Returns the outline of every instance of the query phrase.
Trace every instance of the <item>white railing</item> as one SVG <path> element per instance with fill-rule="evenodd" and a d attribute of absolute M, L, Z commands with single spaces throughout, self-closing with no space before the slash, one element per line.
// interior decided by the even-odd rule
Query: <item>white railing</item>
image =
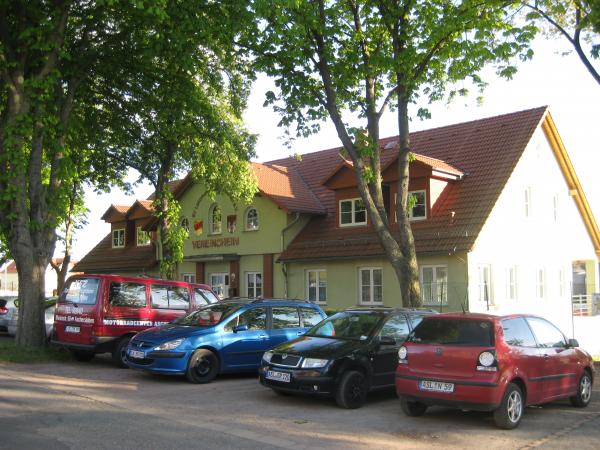
<path fill-rule="evenodd" d="M 597 315 L 600 311 L 600 295 L 596 294 L 584 294 L 580 295 L 572 295 L 572 307 L 573 315 L 578 316 L 588 316 Z"/>

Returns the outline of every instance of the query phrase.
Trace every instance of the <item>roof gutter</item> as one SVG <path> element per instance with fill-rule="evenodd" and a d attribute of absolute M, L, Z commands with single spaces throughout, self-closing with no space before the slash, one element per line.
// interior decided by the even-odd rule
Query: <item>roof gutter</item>
<path fill-rule="evenodd" d="M 600 231 L 594 217 L 584 192 L 555 125 L 549 112 L 547 112 L 542 124 L 542 127 L 551 144 L 551 148 L 564 176 L 568 186 L 570 194 L 574 200 L 581 215 L 593 245 L 597 257 L 600 259 Z"/>

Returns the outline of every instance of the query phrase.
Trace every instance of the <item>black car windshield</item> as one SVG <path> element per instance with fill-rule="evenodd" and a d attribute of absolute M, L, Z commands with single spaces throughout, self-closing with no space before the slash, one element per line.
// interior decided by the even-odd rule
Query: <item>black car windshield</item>
<path fill-rule="evenodd" d="M 488 347 L 494 345 L 493 332 L 493 323 L 488 320 L 458 319 L 428 318 L 420 323 L 409 336 L 408 342 L 424 344 L 449 345 L 480 346 Z"/>
<path fill-rule="evenodd" d="M 187 315 L 172 321 L 176 324 L 185 326 L 210 327 L 220 323 L 239 309 L 244 304 L 238 303 L 220 303 L 204 307 L 201 308 Z"/>
<path fill-rule="evenodd" d="M 363 340 L 367 340 L 381 319 L 380 315 L 367 312 L 340 312 L 328 318 L 311 328 L 305 335 L 316 337 L 326 337 L 338 339 Z"/>

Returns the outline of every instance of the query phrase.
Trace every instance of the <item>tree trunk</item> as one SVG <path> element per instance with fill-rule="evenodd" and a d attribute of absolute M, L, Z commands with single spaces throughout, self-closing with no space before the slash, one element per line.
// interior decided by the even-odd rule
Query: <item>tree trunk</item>
<path fill-rule="evenodd" d="M 175 155 L 176 145 L 172 142 L 168 142 L 165 149 L 166 153 L 161 163 L 157 179 L 156 192 L 157 200 L 154 205 L 156 214 L 158 218 L 158 238 L 160 241 L 160 268 L 162 277 L 168 279 L 176 279 L 175 266 L 173 262 L 173 250 L 169 236 L 171 225 L 168 214 L 170 205 L 169 200 L 171 197 L 169 190 L 168 184 L 171 180 L 172 167 Z"/>
<path fill-rule="evenodd" d="M 44 309 L 45 293 L 45 270 L 47 266 L 47 261 L 41 260 L 30 255 L 23 255 L 18 259 L 22 261 L 17 264 L 17 268 L 19 280 L 19 287 L 18 291 L 19 299 L 19 316 L 16 339 L 17 346 L 32 347 L 43 346 L 46 340 L 45 333 Z"/>
<path fill-rule="evenodd" d="M 399 153 L 398 158 L 398 173 L 399 177 L 397 187 L 398 192 L 396 205 L 399 230 L 399 242 L 403 257 L 400 264 L 401 292 L 403 299 L 408 299 L 408 304 L 412 307 L 417 307 L 422 305 L 418 271 L 418 267 L 413 235 L 407 213 L 409 205 L 408 199 L 409 185 L 410 140 L 409 133 L 408 102 L 402 94 L 403 90 L 399 89 L 398 102 Z"/>

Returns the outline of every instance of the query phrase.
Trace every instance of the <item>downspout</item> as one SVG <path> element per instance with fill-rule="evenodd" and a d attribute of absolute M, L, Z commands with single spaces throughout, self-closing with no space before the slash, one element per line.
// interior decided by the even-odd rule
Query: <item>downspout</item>
<path fill-rule="evenodd" d="M 285 249 L 285 233 L 291 228 L 300 220 L 301 214 L 296 211 L 294 220 L 283 228 L 281 232 L 281 251 L 283 252 Z M 288 296 L 288 277 L 287 266 L 284 261 L 282 264 L 282 272 L 284 276 L 284 297 L 287 298 Z"/>

